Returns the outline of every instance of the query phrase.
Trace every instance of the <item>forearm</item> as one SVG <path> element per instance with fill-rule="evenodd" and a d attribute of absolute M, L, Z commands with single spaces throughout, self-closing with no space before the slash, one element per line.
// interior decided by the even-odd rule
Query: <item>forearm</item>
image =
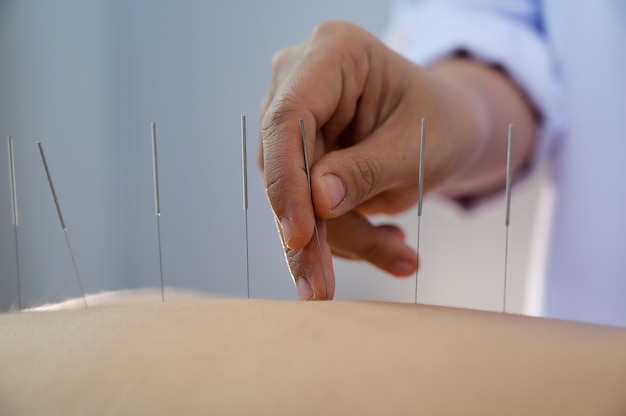
<path fill-rule="evenodd" d="M 432 65 L 426 69 L 434 78 L 441 88 L 441 118 L 443 122 L 438 137 L 442 149 L 448 149 L 452 163 L 446 177 L 434 185 L 433 191 L 449 196 L 456 197 L 486 193 L 498 188 L 504 184 L 506 172 L 507 127 L 510 123 L 514 124 L 513 171 L 517 171 L 527 164 L 534 146 L 538 120 L 533 107 L 524 94 L 510 78 L 500 69 L 477 62 L 467 58 L 453 58 Z"/>

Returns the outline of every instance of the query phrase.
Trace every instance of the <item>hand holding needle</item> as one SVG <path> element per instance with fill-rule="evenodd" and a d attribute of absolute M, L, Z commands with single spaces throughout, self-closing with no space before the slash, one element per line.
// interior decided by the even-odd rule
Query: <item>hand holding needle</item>
<path fill-rule="evenodd" d="M 502 184 L 504 168 L 502 155 L 506 148 L 499 133 L 503 124 L 510 121 L 525 127 L 516 133 L 516 150 L 512 166 L 516 171 L 529 159 L 537 126 L 531 109 L 518 88 L 500 70 L 469 59 L 450 58 L 423 68 L 400 56 L 374 37 L 356 26 L 341 21 L 320 25 L 305 42 L 277 53 L 273 62 L 273 84 L 261 111 L 262 162 L 267 195 L 276 218 L 292 276 L 301 289 L 300 296 L 306 298 L 323 298 L 325 290 L 322 280 L 325 272 L 329 298 L 334 290 L 334 274 L 327 250 L 340 257 L 366 261 L 394 276 L 415 276 L 417 265 L 416 251 L 406 242 L 403 230 L 390 224 L 382 226 L 367 220 L 374 215 L 395 215 L 413 207 L 418 201 L 418 164 L 420 143 L 414 137 L 420 123 L 416 113 L 428 118 L 429 132 L 426 181 L 422 190 L 455 198 L 484 194 Z M 307 186 L 302 159 L 302 144 L 297 141 L 296 119 L 304 119 L 309 155 L 313 156 L 310 167 L 311 191 Z M 313 212 L 318 219 L 319 249 L 314 233 Z M 323 274 L 319 261 L 320 248 L 325 259 Z"/>

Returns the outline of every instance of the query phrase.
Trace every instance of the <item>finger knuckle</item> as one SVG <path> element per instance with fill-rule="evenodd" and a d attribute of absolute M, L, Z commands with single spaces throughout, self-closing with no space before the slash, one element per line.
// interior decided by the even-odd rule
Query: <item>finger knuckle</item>
<path fill-rule="evenodd" d="M 286 201 L 285 196 L 285 184 L 288 180 L 288 176 L 285 173 L 273 168 L 266 164 L 265 167 L 265 189 L 268 200 L 273 213 L 276 219 L 281 219 L 285 214 L 285 205 Z M 281 240 L 285 248 L 287 247 L 281 233 Z M 281 229 L 279 225 L 278 229 Z"/>
<path fill-rule="evenodd" d="M 293 94 L 289 94 L 285 92 L 281 92 L 270 102 L 267 110 L 263 116 L 261 123 L 261 134 L 264 145 L 269 145 L 266 140 L 280 134 L 281 128 L 284 128 L 285 124 L 294 119 L 294 115 L 298 110 L 298 99 Z"/>
<path fill-rule="evenodd" d="M 313 32 L 312 38 L 324 38 L 328 36 L 333 36 L 333 37 L 342 35 L 352 30 L 353 25 L 347 22 L 338 20 L 329 20 L 321 23 L 316 26 Z"/>
<path fill-rule="evenodd" d="M 372 195 L 378 188 L 383 172 L 383 165 L 381 161 L 371 156 L 354 155 L 352 158 L 352 164 L 353 168 L 351 171 L 353 178 L 355 196 L 358 201 L 364 201 L 370 198 Z"/>
<path fill-rule="evenodd" d="M 305 274 L 305 267 L 304 250 L 300 249 L 296 250 L 295 249 L 285 248 L 284 250 L 285 258 L 289 268 L 291 275 L 296 278 Z"/>
<path fill-rule="evenodd" d="M 266 192 L 270 201 L 272 204 L 279 199 L 284 194 L 285 184 L 289 179 L 288 175 L 282 170 L 278 167 L 274 166 L 266 165 L 265 176 L 265 184 Z"/>
<path fill-rule="evenodd" d="M 272 67 L 272 71 L 275 76 L 283 70 L 287 64 L 291 61 L 291 57 L 293 53 L 293 49 L 294 48 L 291 47 L 280 50 L 273 55 L 271 63 Z"/>

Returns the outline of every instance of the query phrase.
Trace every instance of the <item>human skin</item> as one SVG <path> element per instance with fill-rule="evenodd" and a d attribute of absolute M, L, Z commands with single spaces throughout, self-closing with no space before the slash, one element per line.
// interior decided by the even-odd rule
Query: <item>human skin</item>
<path fill-rule="evenodd" d="M 335 288 L 332 255 L 367 261 L 395 276 L 412 275 L 418 266 L 416 252 L 404 242 L 403 230 L 393 225 L 372 225 L 367 218 L 374 214 L 396 214 L 417 203 L 419 176 L 419 136 L 421 117 L 427 118 L 424 190 L 454 197 L 481 194 L 501 187 L 506 177 L 506 133 L 509 122 L 515 125 L 514 172 L 523 167 L 531 154 L 537 127 L 537 116 L 523 93 L 501 69 L 458 55 L 426 67 L 420 67 L 397 54 L 364 30 L 346 22 L 327 22 L 320 25 L 304 43 L 279 52 L 273 60 L 273 84 L 262 108 L 262 146 L 259 159 L 264 172 L 266 190 L 274 213 L 288 264 L 301 299 L 332 299 Z M 311 192 L 308 187 L 299 128 L 299 119 L 304 120 L 309 154 L 314 155 L 311 170 Z M 314 233 L 315 217 L 321 238 L 322 263 Z"/>
<path fill-rule="evenodd" d="M 77 299 L 77 310 L 0 313 L 0 415 L 162 414 L 333 415 L 573 415 L 626 415 L 626 330 L 621 328 L 444 307 L 380 302 L 304 302 L 245 299 L 222 299 L 168 291 L 164 303 L 159 292 L 122 294 L 99 305 L 89 296 L 89 310 Z"/>

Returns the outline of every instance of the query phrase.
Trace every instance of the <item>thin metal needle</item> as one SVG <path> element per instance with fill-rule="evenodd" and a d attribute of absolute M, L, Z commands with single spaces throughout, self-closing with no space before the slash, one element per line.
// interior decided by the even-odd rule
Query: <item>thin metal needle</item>
<path fill-rule="evenodd" d="M 306 172 L 309 189 L 311 192 L 311 181 L 309 160 L 308 156 L 306 136 L 304 126 L 304 121 L 300 118 L 299 122 L 304 154 Z M 322 269 L 326 299 L 328 299 L 328 291 L 325 271 L 323 261 L 322 251 L 316 219 L 315 218 L 314 227 L 314 231 L 317 244 L 320 256 L 320 260 Z"/>
<path fill-rule="evenodd" d="M 41 156 L 44 167 L 48 180 L 53 197 L 57 210 L 59 218 L 62 228 L 64 232 L 65 238 L 72 262 L 77 279 L 81 292 L 86 309 L 88 307 L 85 294 L 80 276 L 75 259 L 70 243 L 67 231 L 67 227 L 63 218 L 59 203 L 48 166 L 42 144 L 39 140 L 37 143 Z"/>
<path fill-rule="evenodd" d="M 14 149 L 13 138 L 9 136 L 8 139 L 9 154 L 10 174 L 12 201 L 12 214 L 14 229 L 15 252 L 17 281 L 18 299 L 18 309 L 22 311 L 21 281 L 19 255 L 18 232 L 19 219 L 18 218 L 18 210 L 16 186 L 15 164 L 14 157 Z"/>
<path fill-rule="evenodd" d="M 154 122 L 151 125 L 152 138 L 153 158 L 154 187 L 155 199 L 155 211 L 157 219 L 158 244 L 159 256 L 159 264 L 162 298 L 163 303 L 164 301 L 164 284 L 162 260 L 161 228 L 160 223 L 161 210 L 160 209 L 160 198 L 159 183 L 158 166 L 157 147 L 156 130 L 156 126 Z"/>
<path fill-rule="evenodd" d="M 509 124 L 508 129 L 507 159 L 506 188 L 506 207 L 505 226 L 506 230 L 505 239 L 504 272 L 503 305 L 503 313 L 506 313 L 507 287 L 508 254 L 509 227 L 510 221 L 511 186 L 512 172 L 512 158 L 513 124 Z"/>
<path fill-rule="evenodd" d="M 420 142 L 419 178 L 418 199 L 418 212 L 417 235 L 417 249 L 418 263 L 419 261 L 420 237 L 423 195 L 424 175 L 424 156 L 425 142 L 426 122 L 426 118 L 422 117 L 421 121 Z M 418 287 L 419 264 L 416 271 L 415 288 L 415 302 L 417 305 Z"/>
<path fill-rule="evenodd" d="M 250 297 L 250 284 L 249 261 L 249 248 L 248 225 L 248 194 L 247 175 L 248 177 L 247 168 L 247 141 L 246 116 L 242 114 L 241 119 L 242 154 L 242 167 L 243 189 L 243 204 L 245 216 L 245 234 L 246 256 L 246 266 L 247 288 L 247 292 L 248 300 Z"/>

